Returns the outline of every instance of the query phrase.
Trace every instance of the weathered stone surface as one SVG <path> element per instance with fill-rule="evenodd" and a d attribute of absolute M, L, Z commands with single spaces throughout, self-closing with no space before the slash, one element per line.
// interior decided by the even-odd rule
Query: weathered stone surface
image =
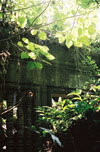
<path fill-rule="evenodd" d="M 76 67 L 74 56 L 75 55 L 73 49 L 75 48 L 71 48 L 69 51 L 67 48 L 56 43 L 52 43 L 54 44 L 48 44 L 48 46 L 50 49 L 51 55 L 52 53 L 55 57 L 55 60 L 50 63 L 53 65 L 45 64 L 43 65 L 43 69 L 41 70 L 36 69 L 29 71 L 26 66 L 28 61 L 24 60 L 20 60 L 20 65 L 18 68 L 18 60 L 17 58 L 12 56 L 9 64 L 8 71 L 6 79 L 6 86 L 8 87 L 21 88 L 32 89 L 34 88 L 38 91 L 36 91 L 38 98 L 36 104 L 44 105 L 48 104 L 50 90 L 51 90 L 51 94 L 53 92 L 53 88 L 60 91 L 63 87 L 64 92 L 66 93 L 69 88 L 73 89 L 74 88 L 81 88 L 86 80 L 87 80 L 87 77 L 82 73 L 80 74 Z"/>

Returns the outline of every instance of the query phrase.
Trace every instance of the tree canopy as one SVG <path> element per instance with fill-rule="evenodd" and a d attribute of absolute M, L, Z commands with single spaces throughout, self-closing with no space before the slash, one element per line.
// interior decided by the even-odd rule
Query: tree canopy
<path fill-rule="evenodd" d="M 41 59 L 41 55 L 46 57 L 48 59 L 46 60 L 51 60 L 55 59 L 55 57 L 49 53 L 49 48 L 40 44 L 38 44 L 32 41 L 26 36 L 24 35 L 30 34 L 34 37 L 37 37 L 40 41 L 44 41 L 50 39 L 50 38 L 57 39 L 59 43 L 65 43 L 68 48 L 69 48 L 73 45 L 78 47 L 89 46 L 90 44 L 90 39 L 94 36 L 96 35 L 96 28 L 98 20 L 98 16 L 97 16 L 99 8 L 99 5 L 100 1 L 98 0 L 74 0 L 76 1 L 70 0 L 71 1 L 65 0 L 34 0 L 36 1 L 30 0 L 1 0 L 0 3 L 0 27 L 1 25 L 0 32 L 1 36 L 0 39 L 0 43 L 4 42 L 6 47 L 5 48 L 1 46 L 1 51 L 7 50 L 9 48 L 9 44 L 7 43 L 10 43 L 17 48 L 18 48 L 21 53 L 21 57 L 22 59 L 26 59 L 31 58 L 31 60 L 28 64 L 29 69 L 32 69 L 36 67 L 40 69 L 42 68 Z M 12 40 L 16 39 L 16 41 Z"/>

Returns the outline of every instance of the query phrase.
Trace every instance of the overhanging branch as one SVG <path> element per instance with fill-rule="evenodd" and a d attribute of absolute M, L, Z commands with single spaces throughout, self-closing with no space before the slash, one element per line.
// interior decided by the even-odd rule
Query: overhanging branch
<path fill-rule="evenodd" d="M 75 16 L 76 15 L 74 15 L 67 17 L 55 20 L 50 22 L 51 23 L 46 23 L 42 25 L 37 25 L 37 28 L 36 26 L 32 26 L 34 23 L 46 10 L 48 8 L 51 1 L 52 0 L 50 0 L 48 4 L 44 10 L 35 18 L 31 24 L 26 30 L 16 34 L 10 37 L 3 39 L 0 40 L 0 42 L 5 41 L 7 41 L 13 39 L 13 38 L 28 32 L 32 30 L 33 29 L 41 29 L 43 27 L 48 26 L 57 22 L 61 21 L 66 20 L 77 17 L 84 16 L 91 13 L 92 12 L 93 12 L 95 7 L 90 11 L 89 12 L 80 14 Z"/>

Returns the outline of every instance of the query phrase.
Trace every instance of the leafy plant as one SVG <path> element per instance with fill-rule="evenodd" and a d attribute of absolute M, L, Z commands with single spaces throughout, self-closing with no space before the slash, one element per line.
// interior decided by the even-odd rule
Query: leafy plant
<path fill-rule="evenodd" d="M 52 142 L 52 146 L 56 145 L 55 144 L 55 141 L 61 148 L 62 146 L 62 142 L 66 148 L 65 142 L 64 144 L 63 142 L 63 138 L 67 138 L 71 140 L 72 140 L 72 135 L 69 135 L 69 131 L 74 129 L 74 125 L 75 125 L 79 127 L 77 123 L 80 122 L 80 123 L 84 121 L 84 123 L 88 122 L 89 125 L 89 122 L 92 126 L 92 123 L 97 122 L 97 120 L 95 120 L 95 117 L 100 110 L 100 95 L 99 82 L 99 78 L 96 82 L 96 79 L 93 86 L 93 84 L 86 83 L 83 90 L 78 90 L 78 89 L 72 92 L 67 95 L 66 99 L 62 100 L 61 99 L 57 102 L 53 101 L 51 107 L 49 106 L 36 107 L 36 111 L 38 114 L 37 119 L 35 123 L 35 131 L 37 127 L 37 129 L 41 135 L 41 137 L 45 139 L 46 141 L 50 140 L 54 141 Z M 50 139 L 49 138 L 47 135 L 49 134 L 50 135 Z M 95 88 L 96 90 L 92 89 Z"/>
<path fill-rule="evenodd" d="M 73 92 L 72 92 L 67 95 L 67 99 L 62 100 L 64 101 L 53 102 L 53 103 L 52 107 L 45 106 L 41 107 L 37 107 L 36 110 L 38 113 L 38 118 L 36 122 L 36 124 L 40 125 L 41 126 L 46 127 L 50 129 L 54 132 L 60 134 L 58 133 L 63 133 L 67 131 L 67 129 L 71 126 L 72 122 L 77 120 L 80 119 L 85 118 L 85 115 L 88 110 L 91 109 L 94 111 L 96 111 L 100 110 L 100 103 L 99 105 L 100 96 L 98 96 L 92 93 L 91 90 L 87 91 L 77 90 Z M 96 88 L 98 88 L 97 86 Z"/>

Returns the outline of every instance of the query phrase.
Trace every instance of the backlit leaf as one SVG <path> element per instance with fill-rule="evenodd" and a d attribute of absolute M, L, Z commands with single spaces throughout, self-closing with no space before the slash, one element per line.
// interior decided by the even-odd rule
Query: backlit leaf
<path fill-rule="evenodd" d="M 80 27 L 78 30 L 78 35 L 80 36 L 82 33 L 82 29 Z"/>
<path fill-rule="evenodd" d="M 23 17 L 19 16 L 18 18 L 18 22 L 21 24 L 23 24 L 25 21 L 25 17 L 21 16 Z"/>
<path fill-rule="evenodd" d="M 36 56 L 34 52 L 30 52 L 32 53 L 29 53 L 29 57 L 34 60 L 36 59 Z"/>
<path fill-rule="evenodd" d="M 23 45 L 21 41 L 20 40 L 17 44 L 18 46 L 23 47 Z"/>
<path fill-rule="evenodd" d="M 73 44 L 73 42 L 71 41 L 67 42 L 66 40 L 66 45 L 69 49 Z"/>
<path fill-rule="evenodd" d="M 47 38 L 47 36 L 45 32 L 40 32 L 38 35 L 41 40 L 46 40 Z"/>
<path fill-rule="evenodd" d="M 54 56 L 49 53 L 48 53 L 45 55 L 47 59 L 52 60 L 56 59 L 55 58 Z"/>
<path fill-rule="evenodd" d="M 18 23 L 21 28 L 24 28 L 26 26 L 27 22 L 27 21 L 26 17 L 22 16 L 19 16 L 18 19 Z"/>
<path fill-rule="evenodd" d="M 29 42 L 30 41 L 26 38 L 22 38 L 22 39 L 27 45 Z"/>
<path fill-rule="evenodd" d="M 44 52 L 48 52 L 49 50 L 50 49 L 46 46 L 42 46 L 42 49 Z"/>
<path fill-rule="evenodd" d="M 29 42 L 27 46 L 27 50 L 28 49 L 32 51 L 34 51 L 35 47 L 34 49 L 34 43 L 30 42 Z"/>
<path fill-rule="evenodd" d="M 38 34 L 37 33 L 37 30 L 31 30 L 31 34 L 34 35 Z"/>
<path fill-rule="evenodd" d="M 65 37 L 64 36 L 60 36 L 62 37 L 59 37 L 59 43 L 63 43 L 65 41 Z"/>
<path fill-rule="evenodd" d="M 88 29 L 88 33 L 91 35 L 95 33 L 96 31 L 96 29 L 94 25 L 93 24 L 89 26 Z"/>
<path fill-rule="evenodd" d="M 85 35 L 80 38 L 80 43 L 81 41 L 84 45 L 89 46 L 90 42 L 89 38 Z"/>
<path fill-rule="evenodd" d="M 75 41 L 74 44 L 76 47 L 82 47 L 83 46 L 81 42 Z"/>
<path fill-rule="evenodd" d="M 54 60 L 56 58 L 54 56 L 47 52 L 45 52 L 42 50 L 40 50 L 40 53 L 44 55 L 48 60 Z"/>

